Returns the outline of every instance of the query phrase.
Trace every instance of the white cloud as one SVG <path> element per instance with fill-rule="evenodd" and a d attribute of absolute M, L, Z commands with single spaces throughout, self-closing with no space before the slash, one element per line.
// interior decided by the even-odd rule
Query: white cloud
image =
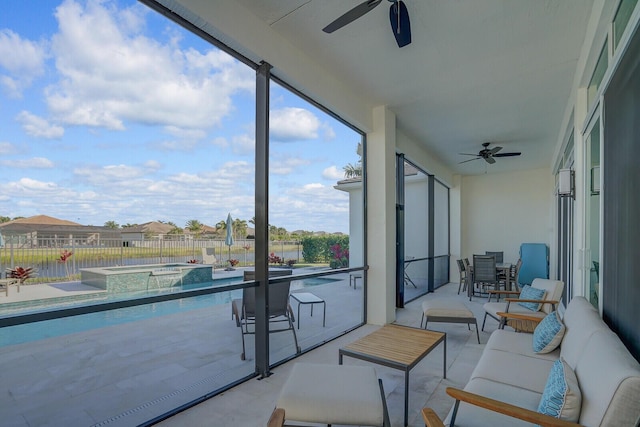
<path fill-rule="evenodd" d="M 191 49 L 179 50 L 174 39 L 165 44 L 145 36 L 142 32 L 144 8 L 135 6 L 120 12 L 107 1 L 89 0 L 84 7 L 74 0 L 67 0 L 57 8 L 56 14 L 59 24 L 59 33 L 54 35 L 52 45 L 56 60 L 56 67 L 61 77 L 58 83 L 47 88 L 46 92 L 48 107 L 62 123 L 102 127 L 117 130 L 125 129 L 128 122 L 169 126 L 187 129 L 205 129 L 217 125 L 232 108 L 231 96 L 239 90 L 253 90 L 254 78 L 250 69 L 216 49 L 201 53 Z"/>
<path fill-rule="evenodd" d="M 160 170 L 162 166 L 161 163 L 155 160 L 149 160 L 144 163 L 144 167 L 150 170 L 151 171 L 156 171 Z"/>
<path fill-rule="evenodd" d="M 227 139 L 223 137 L 215 137 L 211 142 L 213 145 L 218 147 L 222 149 L 226 149 L 229 145 L 229 143 Z"/>
<path fill-rule="evenodd" d="M 0 142 L 0 155 L 5 155 L 18 153 L 18 150 L 16 146 L 8 142 Z"/>
<path fill-rule="evenodd" d="M 323 123 L 322 127 L 323 135 L 323 139 L 326 141 L 330 141 L 334 139 L 335 139 L 336 135 L 335 131 L 332 126 L 328 123 Z"/>
<path fill-rule="evenodd" d="M 186 129 L 175 126 L 166 126 L 165 129 L 166 132 L 174 136 L 182 139 L 199 140 L 206 136 L 206 132 L 200 129 Z"/>
<path fill-rule="evenodd" d="M 295 157 L 286 157 L 282 158 L 276 157 L 275 159 L 271 159 L 269 170 L 270 174 L 279 175 L 288 175 L 304 166 L 310 165 L 310 161 L 306 159 Z"/>
<path fill-rule="evenodd" d="M 132 179 L 137 179 L 145 175 L 144 169 L 133 166 L 121 164 L 122 165 L 109 165 L 101 167 L 96 167 L 92 165 L 88 165 L 74 169 L 73 172 L 76 178 L 94 185 L 101 186 L 109 186 L 113 184 L 121 185 L 123 183 L 130 184 Z"/>
<path fill-rule="evenodd" d="M 247 134 L 241 134 L 243 135 L 234 136 L 232 139 L 232 145 L 234 154 L 241 155 L 251 155 L 255 153 L 255 140 L 251 135 Z"/>
<path fill-rule="evenodd" d="M 0 75 L 0 82 L 9 96 L 16 98 L 21 97 L 21 92 L 32 83 L 33 79 L 44 73 L 44 63 L 46 52 L 45 47 L 40 43 L 22 39 L 19 35 L 8 29 L 2 29 L 0 32 L 0 66 L 9 72 L 9 75 Z"/>
<path fill-rule="evenodd" d="M 340 169 L 338 169 L 335 165 L 327 168 L 323 170 L 322 175 L 323 178 L 329 180 L 337 181 L 338 180 L 344 179 L 344 171 Z"/>
<path fill-rule="evenodd" d="M 300 229 L 318 231 L 341 231 L 346 232 L 345 226 L 349 221 L 349 203 L 348 194 L 342 191 L 335 190 L 332 186 L 325 185 L 318 183 L 312 183 L 299 186 L 294 185 L 273 194 L 270 200 L 270 224 L 285 224 L 288 230 Z"/>
<path fill-rule="evenodd" d="M 64 128 L 60 126 L 50 124 L 47 120 L 32 114 L 26 111 L 22 111 L 16 118 L 17 121 L 21 123 L 24 130 L 28 135 L 39 138 L 58 139 L 64 135 Z"/>
<path fill-rule="evenodd" d="M 300 140 L 309 140 L 318 138 L 318 133 L 320 126 L 320 122 L 317 117 L 307 110 L 299 108 L 285 108 L 277 110 L 270 111 L 270 138 L 274 140 L 286 142 Z"/>
<path fill-rule="evenodd" d="M 41 157 L 34 157 L 29 159 L 7 160 L 2 161 L 1 163 L 3 166 L 10 167 L 18 169 L 49 169 L 54 167 L 54 163 L 48 159 Z"/>

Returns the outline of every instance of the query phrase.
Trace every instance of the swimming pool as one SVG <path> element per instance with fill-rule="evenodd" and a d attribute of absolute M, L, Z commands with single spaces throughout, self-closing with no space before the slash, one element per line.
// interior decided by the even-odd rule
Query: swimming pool
<path fill-rule="evenodd" d="M 228 291 L 143 305 L 50 320 L 0 328 L 0 347 L 19 344 L 86 331 L 94 329 L 163 316 L 230 303 L 233 298 L 242 298 L 242 289 Z M 300 289 L 311 286 L 318 286 L 342 280 L 335 278 L 327 278 L 319 277 L 291 281 L 291 290 Z M 230 277 L 206 283 L 183 285 L 182 290 L 224 285 L 242 281 L 242 277 Z M 105 296 L 111 300 L 120 300 L 124 298 L 122 294 Z M 55 308 L 69 307 L 70 303 L 60 304 Z M 151 295 L 147 291 L 144 295 Z M 54 308 L 50 304 L 47 308 Z M 105 300 L 104 295 L 100 301 Z M 153 291 L 159 293 L 164 291 Z"/>
<path fill-rule="evenodd" d="M 0 347 L 30 342 L 55 337 L 131 322 L 193 310 L 229 303 L 234 298 L 240 298 L 243 290 L 235 290 L 194 297 L 118 309 L 44 321 L 0 328 Z"/>

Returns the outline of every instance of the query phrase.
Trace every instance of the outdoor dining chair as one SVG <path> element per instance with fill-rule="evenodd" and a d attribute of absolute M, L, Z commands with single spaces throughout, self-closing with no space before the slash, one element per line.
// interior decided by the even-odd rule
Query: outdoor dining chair
<path fill-rule="evenodd" d="M 291 280 L 274 283 L 269 283 L 268 302 L 269 333 L 283 332 L 291 330 L 294 340 L 296 353 L 300 353 L 301 349 L 299 345 L 293 323 L 295 320 L 292 309 L 289 304 L 289 293 Z M 232 300 L 232 313 L 236 320 L 237 327 L 240 327 L 242 336 L 242 349 L 241 360 L 246 360 L 245 335 L 251 335 L 255 334 L 256 307 L 255 288 L 243 288 L 243 295 L 242 299 L 236 299 Z M 269 271 L 269 277 L 291 275 L 291 270 Z M 255 280 L 255 271 L 244 271 L 244 281 Z M 272 323 L 277 325 L 273 330 L 271 327 Z"/>
<path fill-rule="evenodd" d="M 473 255 L 473 272 L 472 287 L 469 292 L 469 298 L 470 302 L 475 293 L 476 287 L 482 295 L 482 290 L 487 287 L 491 287 L 496 288 L 498 284 L 498 279 L 496 269 L 496 260 L 494 256 L 490 255 Z"/>

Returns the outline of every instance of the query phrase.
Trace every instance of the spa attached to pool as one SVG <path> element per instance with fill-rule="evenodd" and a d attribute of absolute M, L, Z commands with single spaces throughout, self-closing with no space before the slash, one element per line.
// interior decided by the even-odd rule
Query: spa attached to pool
<path fill-rule="evenodd" d="M 175 286 L 212 282 L 212 266 L 208 265 L 184 263 L 175 263 L 171 264 L 157 264 L 92 268 L 80 269 L 82 283 L 114 293 L 135 291 L 151 289 L 167 288 Z"/>

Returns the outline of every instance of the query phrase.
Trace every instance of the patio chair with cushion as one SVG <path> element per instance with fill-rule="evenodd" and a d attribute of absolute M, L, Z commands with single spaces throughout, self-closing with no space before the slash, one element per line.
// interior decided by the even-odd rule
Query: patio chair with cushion
<path fill-rule="evenodd" d="M 300 353 L 301 349 L 298 343 L 296 333 L 293 324 L 295 320 L 292 309 L 289 304 L 289 298 L 290 280 L 282 282 L 272 283 L 269 284 L 268 300 L 269 314 L 269 333 L 283 332 L 291 330 L 294 340 L 296 353 Z M 256 306 L 255 291 L 255 287 L 243 288 L 243 295 L 242 299 L 236 299 L 232 300 L 232 317 L 235 317 L 237 326 L 240 327 L 242 336 L 242 350 L 241 359 L 246 360 L 245 335 L 251 335 L 255 334 L 255 310 Z M 269 277 L 291 275 L 293 270 L 275 270 L 269 272 Z M 255 271 L 244 271 L 244 281 L 255 280 Z M 271 328 L 271 324 L 285 324 L 281 327 Z"/>
<path fill-rule="evenodd" d="M 536 278 L 530 286 L 524 286 L 518 298 L 507 298 L 502 302 L 488 302 L 484 304 L 485 314 L 482 327 L 483 331 L 488 316 L 500 322 L 500 327 L 504 327 L 505 324 L 520 332 L 533 332 L 539 321 L 543 319 L 546 315 L 554 311 L 561 298 L 564 287 L 564 282 L 555 280 Z"/>
<path fill-rule="evenodd" d="M 202 248 L 202 252 L 203 264 L 207 265 L 211 265 L 215 267 L 217 263 L 217 259 L 215 256 L 215 248 Z"/>

